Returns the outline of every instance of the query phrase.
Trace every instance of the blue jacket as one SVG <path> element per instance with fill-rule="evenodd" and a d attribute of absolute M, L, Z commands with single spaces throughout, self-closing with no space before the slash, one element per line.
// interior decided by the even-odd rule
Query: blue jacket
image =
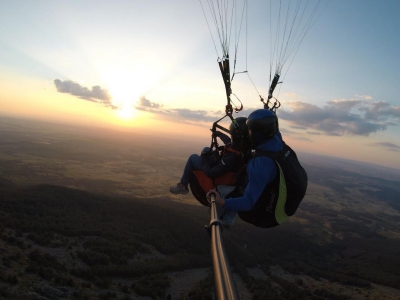
<path fill-rule="evenodd" d="M 232 151 L 226 150 L 221 159 L 215 164 L 210 163 L 210 160 L 205 156 L 201 156 L 200 164 L 202 169 L 207 177 L 214 178 L 218 177 L 225 174 L 229 172 L 236 172 L 240 169 L 243 164 L 239 148 L 236 144 L 232 143 L 230 137 L 221 132 L 217 131 L 216 134 L 223 142 L 227 147 L 231 147 Z"/>
<path fill-rule="evenodd" d="M 248 177 L 248 182 L 243 196 L 232 198 L 227 198 L 224 207 L 226 209 L 236 211 L 247 211 L 251 210 L 259 199 L 266 186 L 273 182 L 277 174 L 277 169 L 274 160 L 266 156 L 259 156 L 249 160 L 246 168 Z M 277 152 L 283 149 L 281 133 L 277 132 L 273 138 L 255 148 L 260 150 Z"/>

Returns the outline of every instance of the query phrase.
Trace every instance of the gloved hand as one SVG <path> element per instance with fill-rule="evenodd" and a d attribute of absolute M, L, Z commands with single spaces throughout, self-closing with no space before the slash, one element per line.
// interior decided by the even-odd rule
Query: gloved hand
<path fill-rule="evenodd" d="M 215 201 L 217 205 L 223 207 L 225 204 L 225 199 L 221 197 L 220 193 L 215 189 L 213 189 L 208 192 L 207 192 L 206 196 L 209 203 L 211 202 L 211 195 L 214 195 L 215 197 Z"/>

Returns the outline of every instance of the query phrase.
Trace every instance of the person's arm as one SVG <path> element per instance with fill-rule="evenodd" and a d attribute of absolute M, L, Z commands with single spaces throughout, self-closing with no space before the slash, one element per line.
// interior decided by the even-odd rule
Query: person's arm
<path fill-rule="evenodd" d="M 276 167 L 274 162 L 271 158 L 267 157 L 259 157 L 254 159 L 250 160 L 247 169 L 249 180 L 243 196 L 234 198 L 226 198 L 225 201 L 224 208 L 229 210 L 238 211 L 248 211 L 252 209 L 266 187 L 269 184 L 274 180 L 277 172 Z"/>
<path fill-rule="evenodd" d="M 201 164 L 202 170 L 204 171 L 205 175 L 211 178 L 214 178 L 222 175 L 228 172 L 236 170 L 238 165 L 240 162 L 240 157 L 232 152 L 228 152 L 223 155 L 223 156 L 219 162 L 215 165 L 211 166 L 206 158 L 207 157 L 202 157 L 200 162 Z"/>
<path fill-rule="evenodd" d="M 208 192 L 207 191 L 206 197 L 209 203 L 210 201 L 211 203 L 211 194 L 214 194 L 215 196 L 215 201 L 217 205 L 223 207 L 225 203 L 225 202 L 224 198 L 221 197 L 219 192 L 215 189 L 213 189 Z"/>

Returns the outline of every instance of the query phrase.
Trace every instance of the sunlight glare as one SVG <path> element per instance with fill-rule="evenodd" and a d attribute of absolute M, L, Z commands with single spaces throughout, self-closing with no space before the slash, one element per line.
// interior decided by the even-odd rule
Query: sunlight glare
<path fill-rule="evenodd" d="M 155 81 L 151 76 L 147 76 L 141 72 L 135 72 L 127 70 L 123 68 L 117 70 L 114 65 L 114 69 L 110 68 L 105 77 L 105 81 L 107 82 L 107 86 L 112 97 L 112 104 L 118 109 L 117 115 L 121 118 L 127 120 L 137 116 L 137 111 L 134 107 L 138 105 L 139 98 L 142 96 L 154 85 Z"/>
<path fill-rule="evenodd" d="M 137 111 L 132 107 L 134 106 L 125 106 L 123 105 L 119 107 L 117 111 L 119 117 L 123 119 L 130 119 L 134 118 L 137 114 Z"/>

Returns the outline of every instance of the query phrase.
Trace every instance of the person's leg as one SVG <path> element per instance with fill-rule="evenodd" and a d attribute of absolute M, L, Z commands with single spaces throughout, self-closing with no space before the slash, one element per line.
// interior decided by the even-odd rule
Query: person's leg
<path fill-rule="evenodd" d="M 196 154 L 192 154 L 188 159 L 187 161 L 180 181 L 176 186 L 170 187 L 170 192 L 174 194 L 186 194 L 189 192 L 188 185 L 190 176 L 192 171 L 201 169 L 200 158 L 200 156 Z"/>
<path fill-rule="evenodd" d="M 188 185 L 189 180 L 191 172 L 195 170 L 201 170 L 200 157 L 198 154 L 192 154 L 188 159 L 183 172 L 180 182 L 183 186 L 187 187 Z"/>
<path fill-rule="evenodd" d="M 220 220 L 225 228 L 229 228 L 233 226 L 236 216 L 236 211 L 228 210 L 227 210 L 221 207 L 217 206 L 217 213 Z M 233 191 L 235 188 L 235 186 L 221 185 L 220 184 L 217 188 L 220 194 L 223 198 Z"/>

